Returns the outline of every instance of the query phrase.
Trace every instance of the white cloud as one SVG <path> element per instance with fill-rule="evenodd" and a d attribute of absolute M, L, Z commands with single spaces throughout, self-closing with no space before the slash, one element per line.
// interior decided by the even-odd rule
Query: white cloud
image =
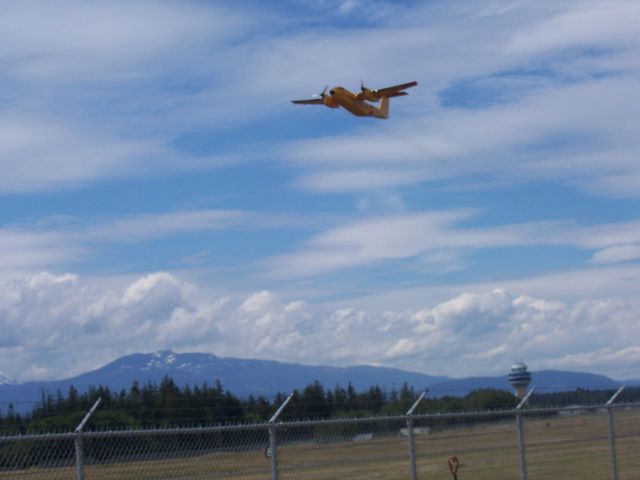
<path fill-rule="evenodd" d="M 286 277 L 309 277 L 348 268 L 376 265 L 382 262 L 414 258 L 428 268 L 431 262 L 443 269 L 455 270 L 465 267 L 460 258 L 463 253 L 490 248 L 536 246 L 566 246 L 585 250 L 609 248 L 622 244 L 640 241 L 640 223 L 636 220 L 625 222 L 587 226 L 582 226 L 570 221 L 558 221 L 521 223 L 480 227 L 467 227 L 458 225 L 479 214 L 469 209 L 402 213 L 372 217 L 338 226 L 315 235 L 302 244 L 297 251 L 268 259 L 264 264 L 273 276 Z M 602 264 L 603 254 L 595 254 Z"/>
<path fill-rule="evenodd" d="M 594 250 L 593 263 L 609 263 L 636 259 L 635 246 L 640 240 L 640 222 L 636 221 L 584 226 L 571 221 L 539 222 L 467 227 L 463 222 L 480 217 L 480 213 L 469 209 L 392 213 L 384 215 L 365 215 L 363 220 L 347 221 L 317 233 L 301 243 L 294 251 L 258 261 L 256 274 L 282 278 L 311 277 L 354 267 L 366 267 L 386 262 L 393 266 L 406 259 L 415 259 L 415 268 L 425 271 L 452 271 L 470 267 L 464 256 L 479 249 L 534 246 L 565 246 L 587 251 Z M 269 229 L 287 229 L 318 230 L 326 224 L 336 223 L 336 218 L 322 217 L 302 219 L 296 216 L 232 210 L 216 210 L 208 209 L 132 215 L 116 218 L 107 217 L 89 222 L 79 218 L 65 218 L 37 219 L 28 224 L 0 227 L 0 259 L 4 259 L 5 273 L 36 271 L 40 269 L 56 269 L 63 265 L 78 265 L 89 264 L 100 255 L 100 250 L 112 245 L 140 244 L 185 235 L 223 230 L 258 231 Z"/>
<path fill-rule="evenodd" d="M 240 308 L 243 312 L 252 313 L 261 312 L 269 307 L 275 303 L 275 298 L 270 292 L 266 291 L 262 291 L 252 295 L 244 301 Z"/>
<path fill-rule="evenodd" d="M 13 272 L 31 272 L 43 269 L 57 269 L 64 265 L 90 264 L 99 254 L 100 249 L 110 245 L 139 244 L 195 233 L 203 233 L 223 230 L 242 229 L 250 231 L 269 229 L 299 229 L 317 228 L 316 224 L 327 222 L 321 217 L 288 215 L 232 210 L 200 209 L 123 215 L 125 216 L 87 219 L 72 217 L 47 217 L 16 224 L 0 227 L 0 257 L 6 274 Z"/>
<path fill-rule="evenodd" d="M 322 11 L 322 14 L 347 17 L 351 19 L 380 20 L 386 18 L 402 9 L 397 3 L 384 0 L 301 0 L 300 3 L 305 4 Z"/>
<path fill-rule="evenodd" d="M 361 169 L 340 169 L 329 171 L 323 171 L 307 174 L 295 182 L 296 186 L 306 190 L 321 193 L 332 193 L 366 191 L 401 186 L 420 182 L 433 177 L 426 172 L 418 170 L 409 171 L 405 170 L 401 171 L 393 169 L 371 168 L 363 168 Z"/>
<path fill-rule="evenodd" d="M 123 293 L 122 302 L 125 306 L 132 306 L 140 303 L 144 301 L 148 301 L 152 295 L 163 300 L 168 298 L 173 302 L 179 302 L 180 298 L 171 299 L 172 294 L 175 294 L 178 290 L 179 284 L 170 274 L 163 272 L 148 275 L 136 281 L 125 289 Z"/>
<path fill-rule="evenodd" d="M 25 118 L 3 115 L 0 110 L 0 168 L 4 173 L 0 178 L 0 192 L 27 192 L 35 190 L 57 190 L 106 177 L 118 177 L 134 171 L 140 172 L 152 157 L 172 157 L 170 153 L 158 143 L 146 141 L 119 140 L 97 131 L 66 124 L 58 118 Z"/>
<path fill-rule="evenodd" d="M 592 262 L 602 264 L 623 262 L 640 258 L 640 245 L 621 245 L 607 248 L 600 251 L 596 252 L 592 258 Z"/>
<path fill-rule="evenodd" d="M 610 197 L 635 198 L 637 194 L 640 183 L 640 174 L 633 172 L 626 172 L 623 174 L 612 174 L 606 175 L 587 184 L 587 188 L 599 194 L 603 194 Z M 637 158 L 636 152 L 630 152 L 632 157 Z"/>
<path fill-rule="evenodd" d="M 48 376 L 60 376 L 81 371 L 91 365 L 107 360 L 115 354 L 147 349 L 148 343 L 160 346 L 166 332 L 189 304 L 190 285 L 166 273 L 149 274 L 118 290 L 92 283 L 72 275 L 57 275 L 41 273 L 28 277 L 2 281 L 2 295 L 0 299 L 0 320 L 2 332 L 8 332 L 13 341 L 0 350 L 4 362 L 13 356 L 17 370 L 23 380 L 27 372 L 46 367 Z"/>
<path fill-rule="evenodd" d="M 185 233 L 234 228 L 244 224 L 253 224 L 250 213 L 234 210 L 186 210 L 188 211 L 169 212 L 154 214 L 141 214 L 124 217 L 92 226 L 78 232 L 79 236 L 94 242 L 114 242 L 135 243 L 156 238 L 161 238 Z"/>
<path fill-rule="evenodd" d="M 154 175 L 180 170 L 208 169 L 235 162 L 243 155 L 220 152 L 195 154 L 180 152 L 169 145 L 185 124 L 185 117 L 193 118 L 193 95 L 177 85 L 214 76 L 211 57 L 230 40 L 246 32 L 254 22 L 251 17 L 232 9 L 195 2 L 153 1 L 146 0 L 95 2 L 68 0 L 53 2 L 26 0 L 22 2 L 0 1 L 3 14 L 0 20 L 0 57 L 3 63 L 0 82 L 0 169 L 7 174 L 0 177 L 0 192 L 58 191 L 81 186 L 104 179 Z M 217 83 L 213 78 L 205 84 Z"/>
<path fill-rule="evenodd" d="M 97 2 L 86 2 L 79 0 L 64 0 L 53 3 L 34 0 L 26 0 L 19 2 L 1 1 L 3 13 L 0 23 L 0 53 L 5 59 L 4 73 L 31 80 L 40 79 L 65 81 L 75 83 L 90 81 L 134 80 L 151 75 L 164 62 L 165 68 L 180 61 L 188 47 L 214 42 L 235 35 L 238 28 L 247 23 L 232 10 L 209 6 L 205 7 L 196 3 L 156 2 L 146 0 Z"/>
<path fill-rule="evenodd" d="M 43 232 L 35 233 L 16 228 L 0 228 L 0 260 L 5 274 L 12 272 L 27 272 L 59 265 L 65 262 L 71 262 L 80 258 L 86 253 L 81 247 L 67 242 L 67 235 L 53 232 Z"/>
<path fill-rule="evenodd" d="M 515 54 L 538 54 L 556 50 L 563 50 L 576 47 L 581 48 L 589 47 L 598 48 L 611 45 L 637 47 L 637 37 L 640 31 L 637 19 L 640 14 L 640 9 L 634 0 L 622 0 L 614 3 L 605 1 L 590 0 L 583 2 L 556 6 L 559 11 L 544 21 L 525 29 L 515 34 L 505 48 L 508 53 Z"/>
<path fill-rule="evenodd" d="M 396 259 L 416 255 L 427 249 L 430 243 L 439 241 L 433 237 L 442 234 L 444 230 L 458 220 L 469 217 L 470 212 L 461 210 L 448 212 L 425 212 L 413 214 L 392 215 L 358 222 L 321 233 L 307 241 L 305 247 L 296 253 L 276 257 L 269 260 L 266 266 L 277 276 L 306 276 L 324 273 L 355 266 L 363 266 L 386 259 Z"/>
<path fill-rule="evenodd" d="M 225 356 L 274 359 L 312 364 L 380 364 L 437 374 L 460 375 L 502 373 L 514 358 L 525 358 L 532 368 L 582 368 L 622 377 L 639 375 L 632 365 L 624 362 L 637 356 L 634 340 L 640 332 L 635 310 L 625 301 L 610 299 L 584 299 L 572 302 L 515 293 L 506 289 L 461 292 L 441 302 L 415 309 L 385 310 L 353 308 L 347 299 L 337 308 L 297 300 L 285 301 L 272 292 L 262 291 L 244 296 L 213 295 L 206 286 L 184 281 L 172 274 L 159 272 L 111 286 L 72 275 L 55 275 L 44 273 L 18 279 L 2 281 L 0 291 L 0 327 L 4 333 L 0 345 L 0 362 L 11 367 L 4 372 L 19 379 L 64 377 L 95 367 L 126 353 L 172 348 L 182 351 L 206 351 Z"/>
<path fill-rule="evenodd" d="M 637 364 L 640 360 L 640 348 L 633 346 L 618 349 L 607 347 L 594 351 L 579 353 L 571 353 L 555 357 L 541 362 L 540 368 L 556 369 L 560 368 L 574 370 L 587 370 L 591 368 L 595 365 L 607 365 L 610 370 L 629 371 L 630 365 Z M 633 375 L 638 375 L 634 371 Z"/>

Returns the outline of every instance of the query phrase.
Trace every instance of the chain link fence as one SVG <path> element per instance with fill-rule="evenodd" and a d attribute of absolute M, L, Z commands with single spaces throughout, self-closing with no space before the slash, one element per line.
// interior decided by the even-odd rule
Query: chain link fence
<path fill-rule="evenodd" d="M 201 479 L 224 478 L 235 480 L 355 480 L 388 479 L 430 480 L 454 478 L 446 461 L 455 454 L 459 461 L 458 479 L 490 480 L 505 479 L 572 479 L 578 478 L 628 480 L 640 478 L 640 404 L 481 412 L 475 412 L 288 422 L 273 421 L 265 424 L 170 429 L 73 433 L 0 437 L 0 479 L 85 479 L 89 480 L 124 479 Z"/>

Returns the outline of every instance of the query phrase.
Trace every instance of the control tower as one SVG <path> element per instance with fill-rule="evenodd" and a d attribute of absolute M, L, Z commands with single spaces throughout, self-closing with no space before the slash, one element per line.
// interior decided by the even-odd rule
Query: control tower
<path fill-rule="evenodd" d="M 528 370 L 526 364 L 522 362 L 515 362 L 511 367 L 508 377 L 509 381 L 514 388 L 515 389 L 515 393 L 518 398 L 522 399 L 526 392 L 528 386 L 531 382 L 531 374 Z"/>

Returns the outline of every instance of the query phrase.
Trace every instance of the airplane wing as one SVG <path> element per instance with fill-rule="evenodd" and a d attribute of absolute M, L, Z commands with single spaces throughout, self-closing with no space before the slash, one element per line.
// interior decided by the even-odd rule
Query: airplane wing
<path fill-rule="evenodd" d="M 387 97 L 391 95 L 415 86 L 418 85 L 416 81 L 407 83 L 379 89 L 376 91 L 378 96 L 382 97 L 387 96 Z"/>
<path fill-rule="evenodd" d="M 317 98 L 313 99 L 297 100 L 292 100 L 292 103 L 297 104 L 304 104 L 317 105 L 321 105 L 324 103 L 322 98 Z"/>
<path fill-rule="evenodd" d="M 403 91 L 399 91 L 401 92 L 397 92 L 384 95 L 384 96 L 388 98 L 395 97 L 404 96 L 408 95 L 408 93 Z"/>
<path fill-rule="evenodd" d="M 387 98 L 400 96 L 407 95 L 403 90 L 416 86 L 418 83 L 415 81 L 406 83 L 375 90 L 368 91 L 367 93 L 362 93 L 357 95 L 358 98 L 372 97 L 378 100 L 384 97 L 388 97 Z"/>

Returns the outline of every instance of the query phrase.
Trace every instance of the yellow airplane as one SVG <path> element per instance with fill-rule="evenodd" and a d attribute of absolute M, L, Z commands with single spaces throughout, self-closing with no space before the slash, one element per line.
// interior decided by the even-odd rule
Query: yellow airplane
<path fill-rule="evenodd" d="M 389 98 L 408 95 L 404 90 L 416 86 L 418 82 L 415 81 L 407 83 L 375 90 L 368 89 L 363 85 L 361 85 L 361 93 L 355 94 L 340 86 L 336 86 L 327 93 L 328 86 L 325 88 L 318 98 L 302 100 L 292 100 L 292 103 L 298 104 L 324 105 L 330 108 L 337 108 L 342 107 L 354 115 L 359 116 L 370 116 L 383 119 L 387 119 L 389 115 Z M 377 102 L 381 102 L 379 107 L 373 105 L 367 102 Z"/>

